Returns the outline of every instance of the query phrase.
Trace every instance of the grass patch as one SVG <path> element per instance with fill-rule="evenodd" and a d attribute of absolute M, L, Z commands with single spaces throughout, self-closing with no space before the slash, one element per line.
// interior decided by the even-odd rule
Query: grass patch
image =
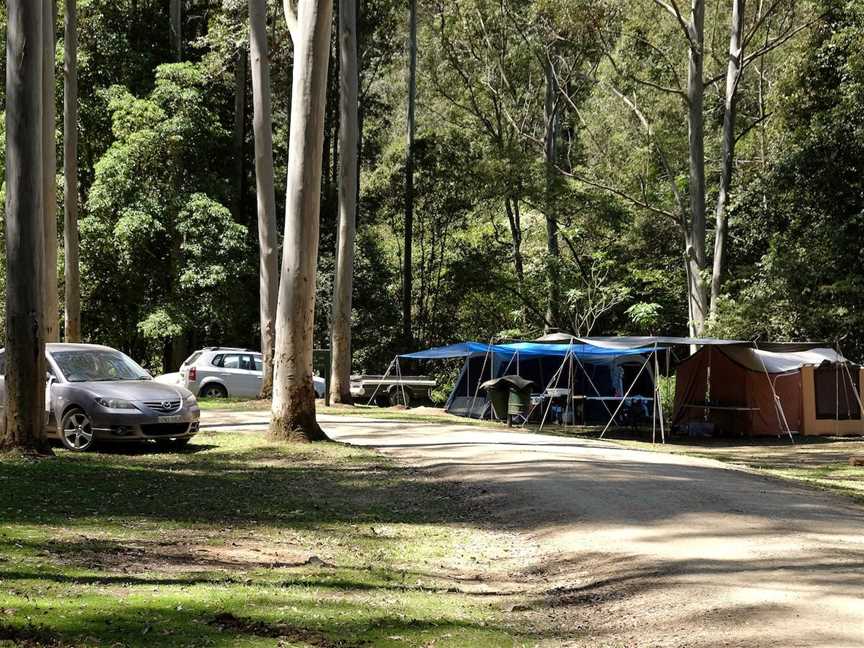
<path fill-rule="evenodd" d="M 476 526 L 483 513 L 462 486 L 437 482 L 372 452 L 336 444 L 288 446 L 269 443 L 258 435 L 205 431 L 181 452 L 159 452 L 147 447 L 131 447 L 78 455 L 60 451 L 57 458 L 36 462 L 6 457 L 0 463 L 0 645 L 53 646 L 317 646 L 533 646 L 536 640 L 526 628 L 511 625 L 502 609 L 520 595 L 497 589 L 492 575 L 505 567 L 516 538 Z"/>

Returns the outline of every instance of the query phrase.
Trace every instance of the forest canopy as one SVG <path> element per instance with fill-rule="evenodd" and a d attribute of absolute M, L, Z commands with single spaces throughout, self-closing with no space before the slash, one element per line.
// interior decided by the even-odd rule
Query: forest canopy
<path fill-rule="evenodd" d="M 842 340 L 846 354 L 861 358 L 864 344 L 852 334 L 864 324 L 862 245 L 864 234 L 864 4 L 861 0 L 759 0 L 707 3 L 701 33 L 689 15 L 675 15 L 677 5 L 655 0 L 418 0 L 417 95 L 410 337 L 402 329 L 406 140 L 407 3 L 398 0 L 362 0 L 359 11 L 360 179 L 353 299 L 353 363 L 355 371 L 381 371 L 396 351 L 465 339 L 532 338 L 551 328 L 582 334 L 679 334 L 694 328 L 694 308 L 706 310 L 698 333 L 743 338 Z M 174 370 L 187 352 L 205 344 L 259 345 L 257 225 L 246 0 L 187 0 L 183 5 L 182 62 L 175 61 L 166 2 L 151 0 L 82 0 L 79 4 L 79 165 L 82 321 L 83 339 L 122 348 L 155 370 Z M 315 346 L 327 348 L 337 223 L 339 98 L 337 30 L 333 32 L 326 106 Z M 293 46 L 279 2 L 269 3 L 275 177 L 285 188 Z M 57 56 L 57 111 L 62 114 L 62 56 Z M 58 171 L 58 237 L 62 237 L 62 166 Z M 58 52 L 63 52 L 63 7 L 58 3 Z M 701 154 L 694 146 L 693 125 L 704 127 Z M 275 191 L 280 228 L 284 214 L 284 191 Z M 743 7 L 735 51 L 735 6 Z M 699 83 L 694 86 L 694 56 L 698 57 Z M 718 231 L 724 239 L 721 255 L 715 251 Z"/>

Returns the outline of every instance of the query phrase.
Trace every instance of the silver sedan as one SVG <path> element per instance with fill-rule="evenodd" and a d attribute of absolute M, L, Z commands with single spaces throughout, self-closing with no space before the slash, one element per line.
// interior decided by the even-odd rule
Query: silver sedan
<path fill-rule="evenodd" d="M 46 345 L 48 377 L 46 392 L 46 427 L 49 438 L 57 438 L 71 451 L 86 451 L 99 441 L 154 441 L 163 446 L 183 446 L 198 432 L 200 412 L 195 396 L 183 387 L 166 385 L 154 381 L 148 372 L 124 354 L 109 347 L 86 344 L 63 344 L 51 343 Z M 5 407 L 6 394 L 4 378 L 0 378 L 0 403 Z M 0 349 L 0 368 L 5 375 L 5 353 Z"/>

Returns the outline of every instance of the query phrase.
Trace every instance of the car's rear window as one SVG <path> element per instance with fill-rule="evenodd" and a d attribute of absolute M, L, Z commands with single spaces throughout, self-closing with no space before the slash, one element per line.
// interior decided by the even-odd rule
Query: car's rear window
<path fill-rule="evenodd" d="M 197 351 L 184 361 L 183 365 L 190 366 L 194 364 L 202 354 L 202 351 Z"/>

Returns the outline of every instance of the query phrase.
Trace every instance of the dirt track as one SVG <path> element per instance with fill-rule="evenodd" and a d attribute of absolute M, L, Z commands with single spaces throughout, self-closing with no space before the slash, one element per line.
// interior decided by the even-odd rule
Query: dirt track
<path fill-rule="evenodd" d="M 526 621 L 554 625 L 573 638 L 568 646 L 710 646 L 847 647 L 864 646 L 864 510 L 839 497 L 727 468 L 711 460 L 631 450 L 611 444 L 452 425 L 447 426 L 326 415 L 320 419 L 325 430 L 338 441 L 377 447 L 409 463 L 434 469 L 441 477 L 484 486 L 496 503 L 493 523 L 520 531 L 542 551 L 542 560 L 530 567 L 535 586 Z M 205 423 L 260 430 L 268 415 L 264 411 L 227 414 L 206 413 Z"/>

